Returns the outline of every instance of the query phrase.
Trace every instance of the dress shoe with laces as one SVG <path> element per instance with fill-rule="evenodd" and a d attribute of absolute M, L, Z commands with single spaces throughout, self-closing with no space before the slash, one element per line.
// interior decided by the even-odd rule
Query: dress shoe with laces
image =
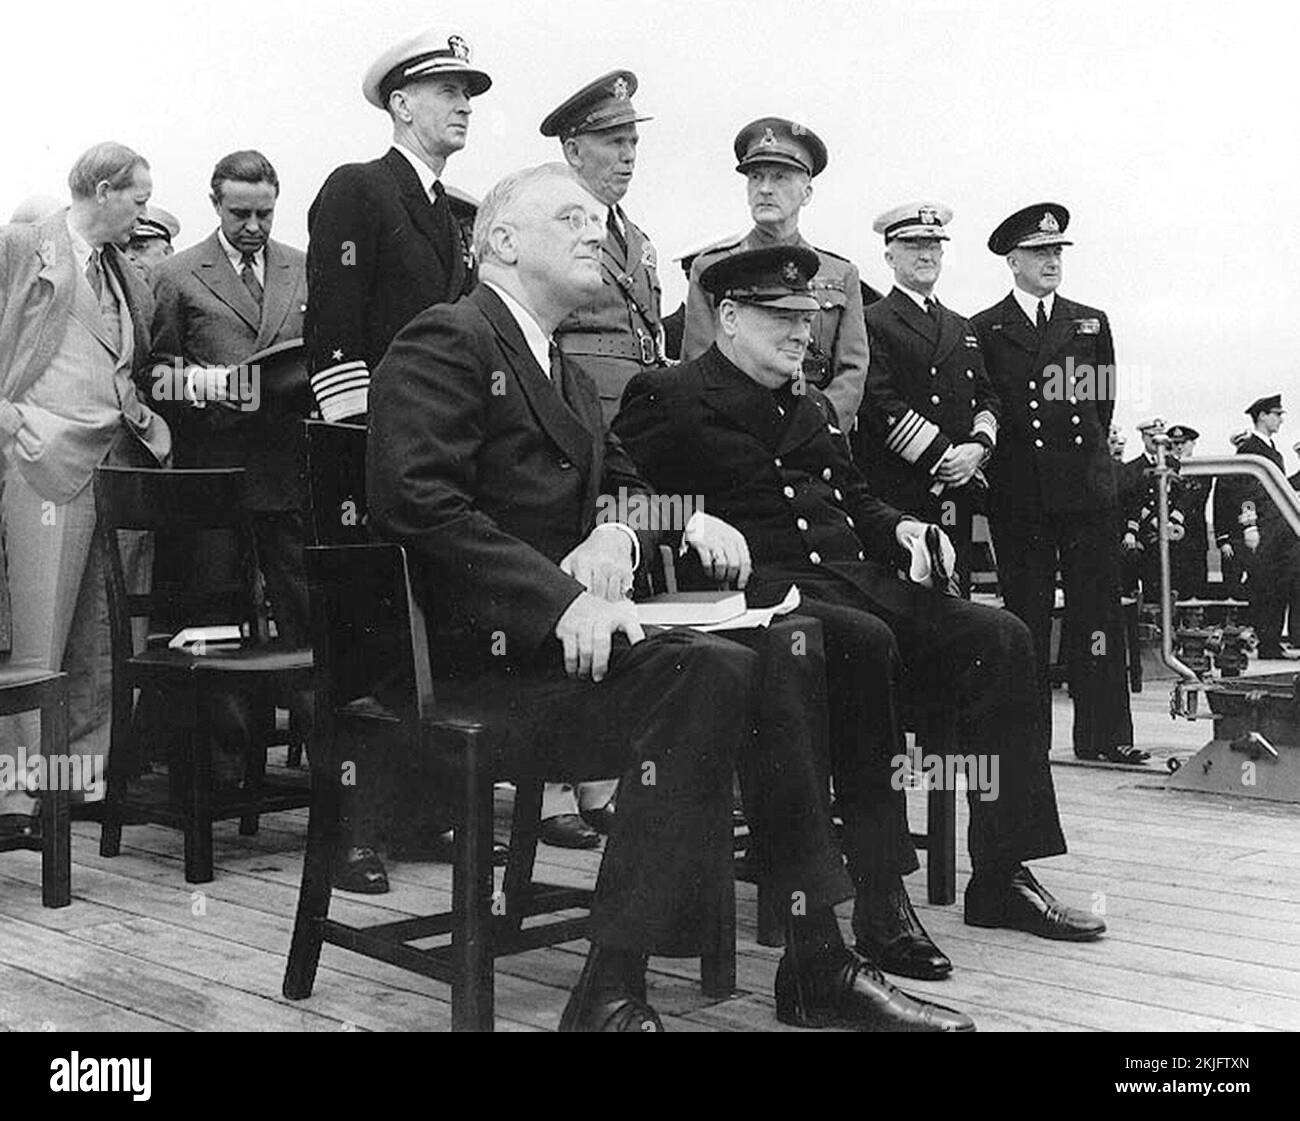
<path fill-rule="evenodd" d="M 1151 754 L 1132 745 L 1114 745 L 1094 753 L 1077 751 L 1075 753 L 1077 758 L 1088 761 L 1102 761 L 1130 765 L 1142 765 L 1148 762 Z"/>
<path fill-rule="evenodd" d="M 541 820 L 538 837 L 541 842 L 552 846 L 573 849 L 589 849 L 597 847 L 600 842 L 600 835 L 577 814 L 561 814 Z"/>
<path fill-rule="evenodd" d="M 353 847 L 346 850 L 335 863 L 332 881 L 334 889 L 363 894 L 386 894 L 390 889 L 385 869 L 377 854 L 372 849 L 364 847 Z"/>
<path fill-rule="evenodd" d="M 605 952 L 599 944 L 593 944 L 581 975 L 566 1005 L 559 1024 L 559 1032 L 662 1032 L 666 1029 L 646 998 L 643 957 L 636 975 L 625 975 L 611 988 L 607 977 L 602 985 L 601 967 Z"/>
<path fill-rule="evenodd" d="M 1090 941 L 1105 933 L 1106 925 L 1101 919 L 1060 903 L 1041 885 L 1027 868 L 1020 866 L 1008 880 L 994 881 L 976 876 L 968 884 L 965 893 L 965 923 L 970 926 L 1022 930 L 1047 939 L 1070 941 Z"/>
<path fill-rule="evenodd" d="M 778 966 L 775 990 L 777 1016 L 781 1022 L 803 1027 L 837 1027 L 876 1032 L 975 1032 L 975 1022 L 966 1014 L 913 996 L 893 986 L 870 960 L 845 947 L 841 951 L 798 965 L 792 951 L 787 949 Z"/>
<path fill-rule="evenodd" d="M 42 838 L 39 808 L 31 814 L 0 814 L 0 842 L 9 841 L 34 841 Z"/>
<path fill-rule="evenodd" d="M 914 979 L 930 981 L 944 979 L 952 973 L 952 963 L 938 948 L 925 930 L 911 903 L 900 877 L 887 886 L 863 886 L 858 890 L 853 917 L 853 928 L 858 953 L 876 963 L 883 971 Z"/>

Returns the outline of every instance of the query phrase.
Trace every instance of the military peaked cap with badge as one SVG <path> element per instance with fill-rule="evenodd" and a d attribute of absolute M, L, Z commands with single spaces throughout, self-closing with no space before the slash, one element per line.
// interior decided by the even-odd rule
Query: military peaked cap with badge
<path fill-rule="evenodd" d="M 1066 208 L 1057 203 L 1045 202 L 1023 208 L 1004 220 L 993 232 L 988 241 L 988 249 L 1000 256 L 1005 256 L 1017 248 L 1034 248 L 1059 245 L 1065 246 L 1074 244 L 1063 235 L 1069 224 L 1070 216 Z"/>
<path fill-rule="evenodd" d="M 1278 411 L 1284 411 L 1280 393 L 1256 399 L 1245 411 L 1253 420 L 1263 413 Z"/>
<path fill-rule="evenodd" d="M 631 100 L 638 87 L 637 76 L 629 70 L 621 69 L 606 74 L 585 86 L 546 116 L 540 126 L 541 135 L 558 137 L 562 141 L 584 133 L 598 132 L 628 124 L 652 120 L 649 116 L 638 115 Z"/>
<path fill-rule="evenodd" d="M 362 90 L 366 100 L 377 108 L 386 109 L 389 96 L 395 91 L 415 81 L 449 75 L 465 78 L 470 97 L 481 95 L 491 87 L 493 81 L 487 73 L 472 66 L 470 47 L 461 36 L 427 30 L 386 50 L 370 67 L 363 78 Z"/>
<path fill-rule="evenodd" d="M 814 132 L 799 123 L 779 117 L 764 117 L 752 122 L 740 130 L 733 143 L 738 172 L 747 173 L 754 165 L 775 164 L 793 167 L 815 177 L 825 169 L 828 159 L 826 146 Z"/>
<path fill-rule="evenodd" d="M 179 221 L 169 212 L 159 207 L 149 205 L 144 216 L 138 219 L 131 233 L 131 240 L 165 239 L 169 244 L 179 235 L 181 227 Z"/>
<path fill-rule="evenodd" d="M 700 283 L 716 304 L 725 299 L 780 310 L 818 311 L 820 305 L 812 291 L 811 282 L 821 263 L 815 251 L 797 246 L 774 246 L 767 248 L 745 251 L 715 261 L 700 273 Z"/>
<path fill-rule="evenodd" d="M 940 202 L 915 202 L 893 208 L 878 216 L 873 223 L 873 232 L 882 235 L 887 245 L 892 240 L 934 239 L 949 240 L 945 227 L 952 220 L 953 210 Z"/>
<path fill-rule="evenodd" d="M 1139 423 L 1136 427 L 1140 433 L 1155 432 L 1164 432 L 1166 428 L 1166 421 L 1160 417 L 1154 417 Z"/>
<path fill-rule="evenodd" d="M 1172 443 L 1181 443 L 1199 440 L 1200 433 L 1192 427 L 1186 425 L 1176 424 L 1168 428 L 1166 433 Z"/>

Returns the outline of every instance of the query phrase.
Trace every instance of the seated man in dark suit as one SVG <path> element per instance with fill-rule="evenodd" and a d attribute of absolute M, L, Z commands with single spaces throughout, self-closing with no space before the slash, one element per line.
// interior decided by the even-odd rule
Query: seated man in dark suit
<path fill-rule="evenodd" d="M 428 308 L 397 334 L 371 387 L 367 477 L 371 528 L 408 548 L 429 618 L 434 668 L 451 678 L 492 674 L 488 694 L 511 716 L 506 757 L 551 778 L 622 774 L 620 802 L 597 884 L 591 954 L 561 1022 L 561 1031 L 662 1030 L 644 990 L 647 953 L 693 957 L 726 892 L 732 768 L 756 711 L 758 658 L 738 643 L 681 629 L 645 635 L 627 598 L 639 558 L 659 535 L 598 518 L 602 495 L 643 496 L 647 489 L 616 440 L 605 433 L 595 386 L 582 372 L 567 368 L 551 336 L 561 319 L 600 290 L 604 209 L 560 164 L 509 175 L 488 194 L 479 211 L 474 238 L 483 284 L 455 304 Z M 894 991 L 843 946 L 832 908 L 834 871 L 823 864 L 811 872 L 807 906 L 790 925 L 792 950 L 782 968 L 777 1001 L 813 992 L 823 1015 L 857 1026 L 888 1024 L 927 1030 L 970 1028 L 970 1019 Z M 713 517 L 696 514 L 682 538 L 715 571 L 725 569 L 737 535 Z M 827 832 L 814 810 L 799 826 Z"/>
<path fill-rule="evenodd" d="M 904 745 L 897 687 L 955 717 L 962 751 L 974 753 L 981 774 L 999 781 L 971 785 L 970 850 L 974 873 L 966 892 L 966 924 L 1022 929 L 1051 939 L 1084 940 L 1104 932 L 1102 921 L 1058 904 L 1021 862 L 1065 852 L 1046 755 L 1038 747 L 1032 654 L 1028 630 L 1015 616 L 901 581 L 892 570 L 933 564 L 932 554 L 947 543 L 940 532 L 872 497 L 815 392 L 798 376 L 816 302 L 808 290 L 818 259 L 804 248 L 786 245 L 722 258 L 699 276 L 719 312 L 717 343 L 698 358 L 668 371 L 642 373 L 630 383 L 612 429 L 659 491 L 701 494 L 708 511 L 739 529 L 753 566 L 747 592 L 751 604 L 776 602 L 796 582 L 803 596 L 800 611 L 822 620 L 827 660 L 832 753 L 837 799 L 845 817 L 845 850 L 858 890 L 854 918 L 859 950 L 905 975 L 937 979 L 952 969 L 916 919 L 900 877 L 917 868 L 900 781 Z"/>

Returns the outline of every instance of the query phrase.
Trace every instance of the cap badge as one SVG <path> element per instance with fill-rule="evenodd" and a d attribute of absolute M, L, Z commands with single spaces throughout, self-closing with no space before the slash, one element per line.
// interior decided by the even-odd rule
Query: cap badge
<path fill-rule="evenodd" d="M 1051 234 L 1055 234 L 1060 232 L 1060 226 L 1054 214 L 1050 212 L 1046 212 L 1041 219 L 1038 225 L 1039 231 Z"/>
<path fill-rule="evenodd" d="M 807 128 L 801 124 L 797 123 L 791 123 L 791 132 L 793 136 L 804 136 L 807 132 Z"/>
<path fill-rule="evenodd" d="M 782 276 L 785 281 L 792 286 L 797 284 L 799 280 L 799 271 L 795 261 L 787 261 L 782 269 Z"/>
<path fill-rule="evenodd" d="M 627 100 L 630 94 L 628 83 L 624 77 L 620 76 L 614 82 L 612 88 L 612 93 L 615 98 L 619 100 Z"/>
<path fill-rule="evenodd" d="M 932 207 L 924 206 L 919 208 L 918 215 L 921 224 L 926 225 L 935 225 L 939 224 L 937 210 Z"/>
<path fill-rule="evenodd" d="M 760 143 L 764 146 L 774 146 L 777 142 L 772 128 L 768 126 L 765 130 L 764 135 Z"/>
<path fill-rule="evenodd" d="M 448 46 L 454 57 L 459 60 L 468 62 L 470 58 L 470 53 L 468 45 L 464 39 L 458 35 L 452 35 L 447 39 Z"/>

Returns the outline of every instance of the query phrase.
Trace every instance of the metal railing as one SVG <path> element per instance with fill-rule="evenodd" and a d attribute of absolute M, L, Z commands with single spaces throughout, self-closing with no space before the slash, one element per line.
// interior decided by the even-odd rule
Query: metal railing
<path fill-rule="evenodd" d="M 1221 455 L 1192 457 L 1182 460 L 1176 468 L 1167 464 L 1168 437 L 1162 435 L 1155 437 L 1157 461 L 1154 471 L 1158 485 L 1158 532 L 1161 581 L 1161 599 L 1162 661 L 1181 678 L 1175 689 L 1174 715 L 1190 715 L 1195 712 L 1194 702 L 1189 713 L 1179 699 L 1188 685 L 1202 686 L 1200 677 L 1176 656 L 1174 644 L 1172 586 L 1169 541 L 1169 477 L 1174 474 L 1186 476 L 1250 476 L 1260 483 L 1294 534 L 1300 537 L 1300 497 L 1279 468 L 1269 460 L 1255 455 Z"/>

